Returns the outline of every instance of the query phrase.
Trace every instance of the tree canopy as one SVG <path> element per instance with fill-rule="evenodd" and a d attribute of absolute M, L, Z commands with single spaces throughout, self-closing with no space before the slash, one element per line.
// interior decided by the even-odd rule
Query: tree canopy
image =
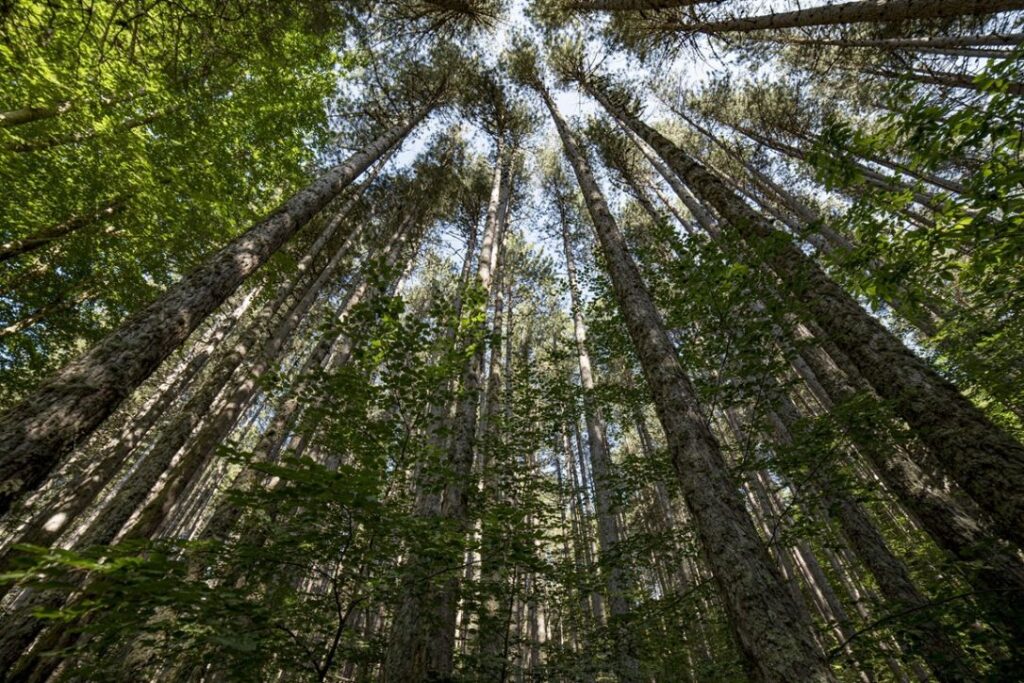
<path fill-rule="evenodd" d="M 0 0 L 0 416 L 0 679 L 6 683 L 141 680 L 177 683 L 236 681 L 858 682 L 1018 680 L 1024 664 L 1024 180 L 1020 167 L 1024 108 L 1021 0 L 854 0 L 813 4 L 694 0 L 300 0 L 89 1 Z"/>

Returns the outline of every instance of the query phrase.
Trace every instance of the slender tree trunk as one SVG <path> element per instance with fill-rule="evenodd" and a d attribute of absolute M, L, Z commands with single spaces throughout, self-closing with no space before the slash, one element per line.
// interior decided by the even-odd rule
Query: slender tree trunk
<path fill-rule="evenodd" d="M 242 373 L 232 390 L 224 395 L 214 413 L 197 433 L 192 435 L 189 443 L 179 456 L 169 480 L 135 517 L 123 538 L 145 538 L 155 533 L 162 520 L 168 515 L 201 465 L 209 460 L 215 449 L 229 434 L 257 391 L 260 378 L 277 362 L 288 340 L 298 327 L 342 262 L 349 254 L 356 234 L 349 229 L 329 261 L 314 281 L 306 287 L 302 298 L 290 305 L 283 318 L 262 345 L 252 362 L 241 368 Z M 344 216 L 338 216 L 331 224 L 344 221 Z"/>
<path fill-rule="evenodd" d="M 307 356 L 295 374 L 295 384 L 275 410 L 273 421 L 263 432 L 253 452 L 264 462 L 276 462 L 287 437 L 287 430 L 293 423 L 300 409 L 300 403 L 297 394 L 303 379 L 309 371 L 322 365 L 330 353 L 331 343 L 321 339 Z M 350 213 L 368 188 L 374 181 L 394 152 L 394 147 L 391 152 L 380 159 L 371 173 L 338 209 L 308 254 L 298 265 L 299 272 L 307 269 L 320 249 L 337 231 L 344 221 L 351 221 Z M 221 539 L 232 527 L 240 510 L 225 503 L 212 515 L 210 525 L 203 530 L 203 537 Z M 346 237 L 345 248 L 338 249 L 318 277 L 317 281 L 307 294 L 320 291 L 335 271 L 341 258 L 346 256 L 353 239 L 362 232 L 361 227 L 357 227 Z M 362 294 L 355 295 L 361 287 L 365 292 L 365 282 L 361 285 L 356 285 L 340 308 L 339 318 L 347 315 L 348 310 L 357 303 Z M 245 469 L 236 484 L 250 485 L 255 474 L 252 469 Z M 395 233 L 401 235 L 406 232 L 403 224 Z"/>
<path fill-rule="evenodd" d="M 595 397 L 596 384 L 587 347 L 586 326 L 583 316 L 575 263 L 569 229 L 570 224 L 563 201 L 558 201 L 557 209 L 560 214 L 562 237 L 570 295 L 574 334 L 584 405 L 584 414 L 587 430 L 589 452 L 595 492 L 595 503 L 601 560 L 608 596 L 610 623 L 616 643 L 615 669 L 620 681 L 641 681 L 639 664 L 632 650 L 628 619 L 631 609 L 628 593 L 628 578 L 617 553 L 620 535 L 616 517 L 615 492 L 612 477 L 613 468 L 603 412 Z"/>
<path fill-rule="evenodd" d="M 74 216 L 59 224 L 28 236 L 0 244 L 0 263 L 37 250 L 95 223 L 108 219 L 124 209 L 127 203 L 125 199 L 119 198 L 106 203 L 98 209 L 87 214 Z"/>
<path fill-rule="evenodd" d="M 979 34 L 952 36 L 940 36 L 921 38 L 893 38 L 850 40 L 810 40 L 796 39 L 786 41 L 794 44 L 809 45 L 824 45 L 844 47 L 877 47 L 889 49 L 942 48 L 968 46 L 1007 46 L 1018 45 L 1024 42 L 1024 34 L 1017 33 L 1013 34 Z"/>
<path fill-rule="evenodd" d="M 506 554 L 504 550 L 504 533 L 500 524 L 491 524 L 486 519 L 481 523 L 480 580 L 484 592 L 479 617 L 479 651 L 484 678 L 491 680 L 505 665 L 504 651 L 505 629 L 501 613 L 501 600 L 505 595 Z M 496 430 L 495 422 L 506 398 L 502 392 L 503 358 L 495 346 L 491 352 L 486 392 L 479 426 L 480 462 L 485 500 L 492 504 L 500 504 L 505 496 L 503 475 L 504 453 L 500 427 Z M 505 276 L 504 262 L 506 250 L 503 239 L 500 245 L 495 272 L 491 338 L 495 337 L 502 330 L 505 301 L 503 283 Z M 500 462 L 495 456 L 501 454 Z"/>
<path fill-rule="evenodd" d="M 422 574 L 436 571 L 436 567 L 425 567 L 422 558 L 413 557 L 406 569 L 408 574 L 392 627 L 392 632 L 384 663 L 384 679 L 390 682 L 441 679 L 451 676 L 453 665 L 455 626 L 458 608 L 460 582 L 457 574 L 439 579 L 431 575 L 424 586 Z M 462 375 L 461 396 L 457 403 L 446 465 L 452 471 L 443 496 L 424 496 L 420 502 L 432 508 L 419 510 L 418 514 L 449 520 L 458 527 L 465 527 L 470 486 L 485 347 L 479 342 L 478 349 L 468 361 Z M 510 194 L 509 164 L 505 154 L 511 153 L 499 136 L 497 153 L 486 227 L 482 238 L 475 282 L 485 296 L 489 293 Z M 457 570 L 459 562 L 453 561 L 452 572 Z M 463 557 L 460 547 L 456 558 Z"/>
<path fill-rule="evenodd" d="M 819 497 L 827 513 L 835 519 L 850 547 L 874 578 L 890 612 L 910 610 L 908 627 L 895 629 L 909 654 L 920 654 L 928 664 L 936 678 L 943 683 L 966 682 L 980 679 L 980 674 L 971 667 L 965 652 L 945 631 L 940 622 L 927 614 L 928 600 L 916 587 L 906 566 L 893 552 L 862 506 L 841 489 L 837 490 L 830 482 L 817 482 L 813 479 L 808 482 L 808 488 Z M 801 419 L 796 406 L 783 394 L 775 417 L 778 421 L 777 438 L 783 443 L 792 443 L 791 429 Z"/>
<path fill-rule="evenodd" d="M 858 0 L 853 2 L 840 3 L 787 12 L 685 24 L 662 24 L 659 29 L 712 34 L 735 32 L 745 32 L 857 23 L 891 23 L 915 20 L 984 15 L 1022 9 L 1024 5 L 1020 0 L 958 0 L 954 2 L 921 2 L 917 0 L 888 0 L 882 3 L 871 0 Z"/>
<path fill-rule="evenodd" d="M 930 473 L 935 467 L 927 453 L 910 454 L 901 446 L 878 442 L 873 433 L 875 424 L 868 424 L 851 431 L 849 435 L 858 452 L 866 459 L 911 516 L 938 546 L 960 561 L 966 577 L 978 593 L 978 598 L 995 621 L 1005 624 L 1012 637 L 1020 641 L 1024 636 L 1019 618 L 1024 612 L 1024 564 L 1016 550 L 990 533 L 980 521 L 982 514 L 971 501 L 958 496 L 956 487 Z M 856 397 L 859 392 L 871 391 L 838 349 L 822 349 L 808 343 L 803 355 L 814 382 L 820 382 L 826 410 Z"/>
<path fill-rule="evenodd" d="M 580 12 L 653 12 L 658 10 L 682 8 L 705 3 L 714 0 L 568 0 L 560 5 L 565 9 Z"/>
<path fill-rule="evenodd" d="M 819 233 L 824 239 L 825 248 L 829 252 L 837 250 L 853 250 L 856 246 L 851 240 L 823 223 L 819 215 L 794 195 L 741 156 L 738 151 L 730 147 L 712 132 L 684 112 L 674 108 L 674 112 L 710 140 L 730 157 L 742 165 L 754 182 L 764 192 L 777 198 L 787 210 L 803 223 L 801 235 L 805 235 L 809 232 Z"/>
<path fill-rule="evenodd" d="M 22 604 L 12 623 L 11 637 L 6 633 L 0 637 L 0 671 L 7 664 L 3 656 L 8 652 L 15 652 L 16 660 L 32 641 L 25 638 L 32 632 L 38 633 L 45 624 L 29 615 L 35 607 L 56 608 L 64 601 L 66 594 L 45 592 L 28 596 L 29 600 Z M 47 647 L 57 643 L 69 647 L 76 635 L 58 623 L 46 631 L 18 665 L 18 672 L 43 672 L 44 678 L 59 661 L 42 660 L 41 655 Z M 99 518 L 97 526 L 86 533 L 79 542 L 79 545 L 109 542 L 112 533 L 116 533 L 120 525 L 111 521 L 106 513 Z M 393 267 L 402 253 L 411 256 L 405 248 L 411 231 L 404 229 L 393 237 L 386 259 L 388 267 Z M 131 521 L 126 535 L 130 537 L 144 536 L 152 530 L 147 526 L 149 518 L 144 515 Z M 10 647 L 16 639 L 24 643 L 19 649 Z M 261 539 L 247 538 L 247 542 L 256 545 L 261 543 Z M 153 504 L 152 499 L 147 506 L 162 510 L 165 506 Z M 119 509 L 130 509 L 123 501 Z M 411 218 L 405 222 L 406 227 L 414 222 Z"/>
<path fill-rule="evenodd" d="M 150 450 L 146 452 L 138 468 L 81 538 L 85 546 L 110 543 L 133 514 L 151 497 L 151 493 L 163 478 L 164 484 L 162 491 L 182 485 L 178 474 L 199 464 L 194 450 L 188 447 L 171 470 L 167 470 L 183 447 L 194 445 L 198 434 L 210 434 L 210 424 L 217 419 L 211 412 L 219 395 L 227 397 L 233 386 L 231 379 L 252 355 L 259 357 L 271 346 L 274 335 L 264 341 L 264 336 L 271 335 L 276 320 L 278 327 L 287 325 L 290 315 L 297 307 L 297 293 L 312 289 L 314 284 L 306 282 L 307 270 L 320 250 L 334 233 L 333 220 L 301 260 L 296 275 L 280 287 L 273 300 L 267 302 L 228 351 L 211 370 L 210 374 L 161 433 Z M 159 522 L 156 508 L 147 504 L 139 528 L 148 527 Z M 345 251 L 352 235 L 347 235 L 339 251 Z M 160 492 L 156 497 L 160 499 L 169 494 Z"/>
<path fill-rule="evenodd" d="M 57 295 L 56 299 L 38 308 L 16 321 L 0 328 L 0 340 L 5 337 L 23 332 L 45 319 L 61 310 L 82 304 L 96 296 L 98 290 L 90 286 L 75 292 L 63 292 Z M 7 509 L 3 507 L 4 495 L 0 487 L 0 514 Z M 2 459 L 0 459 L 0 473 L 3 466 Z"/>
<path fill-rule="evenodd" d="M 254 452 L 260 462 L 271 462 L 276 460 L 284 444 L 282 440 L 284 426 L 300 407 L 297 397 L 292 396 L 281 406 L 272 426 L 263 435 Z M 344 343 L 332 356 L 331 352 L 335 345 L 330 339 L 325 338 L 318 341 L 303 363 L 297 374 L 301 376 L 316 369 L 334 370 L 345 365 L 350 360 L 350 350 Z M 203 539 L 224 540 L 243 514 L 243 509 L 234 504 L 230 499 L 225 498 L 219 502 L 207 525 L 200 534 Z M 395 269 L 419 229 L 410 214 L 401 224 L 384 249 L 383 267 L 389 272 Z M 333 316 L 339 321 L 345 320 L 355 307 L 364 301 L 380 295 L 382 291 L 370 287 L 370 283 L 365 276 L 352 286 Z M 263 475 L 254 469 L 245 468 L 231 485 L 236 489 L 244 489 L 258 484 Z M 308 437 L 304 434 L 300 444 L 308 444 Z M 329 267 L 327 277 L 317 279 L 330 279 Z"/>
<path fill-rule="evenodd" d="M 13 127 L 37 121 L 56 117 L 69 110 L 73 105 L 69 102 L 63 102 L 57 105 L 48 107 L 25 107 L 8 111 L 0 112 L 0 127 Z"/>
<path fill-rule="evenodd" d="M 672 203 L 669 198 L 661 188 L 656 184 L 652 182 L 651 186 L 656 196 L 661 203 L 672 215 L 675 219 L 684 229 L 688 235 L 693 236 L 699 233 L 691 222 L 683 217 Z"/>
<path fill-rule="evenodd" d="M 657 157 L 630 129 L 624 127 L 627 132 L 637 143 L 637 147 L 668 184 L 679 199 L 690 212 L 700 227 L 709 235 L 716 239 L 721 236 L 716 220 L 712 215 L 693 194 L 665 164 L 662 160 Z"/>
<path fill-rule="evenodd" d="M 990 88 L 978 82 L 974 76 L 970 74 L 934 71 L 917 71 L 907 70 L 898 72 L 885 69 L 864 69 L 865 73 L 895 80 L 907 80 L 924 85 L 931 85 L 949 88 L 963 89 L 981 93 L 990 92 Z M 1003 91 L 1016 96 L 1024 96 L 1024 83 L 1015 81 L 1001 82 L 995 92 Z"/>
<path fill-rule="evenodd" d="M 934 212 L 943 212 L 943 200 L 934 194 L 914 188 L 895 178 L 886 176 L 851 159 L 850 163 L 867 184 L 887 192 L 901 192 L 910 191 L 916 202 Z M 776 139 L 770 138 L 747 127 L 728 124 L 736 130 L 753 140 L 791 158 L 806 162 L 808 156 L 803 150 Z"/>
<path fill-rule="evenodd" d="M 563 448 L 570 474 L 570 483 L 572 494 L 572 505 L 574 532 L 574 547 L 577 571 L 582 572 L 588 571 L 594 564 L 590 553 L 591 545 L 584 498 L 584 488 L 577 475 L 576 461 L 577 457 L 568 428 L 563 429 Z M 604 625 L 604 612 L 600 594 L 594 589 L 589 596 L 581 595 L 581 603 L 582 613 L 600 625 Z"/>
<path fill-rule="evenodd" d="M 918 358 L 784 236 L 780 234 L 703 167 L 666 138 L 609 99 L 602 89 L 585 80 L 584 87 L 612 114 L 654 148 L 662 158 L 696 193 L 717 209 L 741 238 L 763 252 L 762 257 L 793 294 L 801 300 L 833 341 L 883 398 L 887 399 L 933 453 L 948 473 L 991 515 L 1001 535 L 1018 543 L 1024 542 L 1024 497 L 1017 494 L 1024 486 L 1024 447 L 1001 429 L 925 362 Z"/>
<path fill-rule="evenodd" d="M 639 357 L 669 444 L 669 449 L 706 556 L 712 570 L 750 676 L 754 681 L 832 681 L 832 676 L 813 639 L 811 623 L 803 608 L 789 600 L 782 581 L 769 559 L 727 469 L 718 444 L 703 417 L 693 389 L 676 356 L 675 350 L 592 174 L 589 165 L 546 90 L 538 83 L 537 89 L 549 109 L 584 194 L 610 273 L 614 291 Z"/>
<path fill-rule="evenodd" d="M 163 479 L 165 488 L 174 483 L 174 470 L 168 470 L 176 453 L 203 419 L 210 405 L 238 366 L 242 363 L 250 348 L 293 287 L 284 287 L 274 301 L 267 303 L 236 345 L 216 366 L 201 388 L 185 405 L 150 451 L 144 454 L 137 466 L 132 468 L 110 498 L 75 537 L 70 546 L 80 548 L 110 544 Z M 68 596 L 62 592 L 25 590 L 14 611 L 2 624 L 7 631 L 0 639 L 0 670 L 13 664 L 30 646 L 35 636 L 48 625 L 31 614 L 36 608 L 58 608 Z M 41 642 L 51 646 L 62 639 L 67 629 L 53 624 L 43 636 Z M 19 666 L 19 671 L 29 671 L 36 666 L 39 650 L 38 645 Z"/>
<path fill-rule="evenodd" d="M 408 119 L 397 124 L 358 153 L 326 173 L 281 205 L 276 211 L 241 235 L 95 346 L 40 385 L 35 392 L 0 417 L 0 513 L 5 512 L 16 497 L 38 485 L 68 451 L 88 435 L 191 334 L 193 330 L 310 219 L 388 149 L 398 143 L 430 110 L 427 106 Z"/>
<path fill-rule="evenodd" d="M 59 470 L 54 475 L 75 482 L 75 486 L 61 486 L 55 499 L 45 498 L 38 503 L 30 501 L 31 509 L 21 512 L 16 507 L 13 514 L 30 517 L 28 522 L 9 536 L 10 544 L 21 543 L 49 546 L 63 533 L 74 525 L 79 517 L 96 498 L 161 417 L 169 411 L 182 392 L 203 369 L 219 345 L 250 306 L 254 298 L 255 291 L 245 296 L 235 309 L 224 315 L 223 319 L 211 327 L 209 334 L 191 357 L 185 358 L 179 368 L 170 374 L 138 413 L 128 415 L 124 426 L 113 440 L 102 448 L 98 458 L 90 458 L 88 462 L 68 464 L 72 468 L 67 474 Z"/>
<path fill-rule="evenodd" d="M 97 137 L 105 133 L 123 133 L 155 122 L 174 112 L 180 107 L 173 106 L 168 108 L 152 112 L 145 115 L 130 118 L 122 122 L 109 131 L 103 131 L 94 128 L 89 130 L 57 136 L 48 136 L 24 142 L 18 142 L 10 143 L 5 146 L 6 150 L 19 153 L 25 153 L 43 151 L 66 145 L 81 143 Z"/>

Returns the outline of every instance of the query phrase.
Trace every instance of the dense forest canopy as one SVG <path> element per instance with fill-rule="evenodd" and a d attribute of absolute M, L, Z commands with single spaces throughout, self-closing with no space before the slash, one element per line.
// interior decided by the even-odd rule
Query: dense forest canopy
<path fill-rule="evenodd" d="M 446 681 L 861 683 L 1014 681 L 1024 672 L 1024 38 L 1024 0 L 554 0 L 0 0 L 0 678 L 3 682 Z"/>

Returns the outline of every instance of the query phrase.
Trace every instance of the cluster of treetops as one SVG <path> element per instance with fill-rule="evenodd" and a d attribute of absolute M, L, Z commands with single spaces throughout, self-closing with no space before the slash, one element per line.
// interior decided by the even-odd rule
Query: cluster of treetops
<path fill-rule="evenodd" d="M 852 0 L 808 7 L 694 0 L 298 0 L 0 0 L 0 682 L 78 681 L 556 682 L 957 683 L 1019 680 L 1024 670 L 1024 57 L 1024 0 Z"/>

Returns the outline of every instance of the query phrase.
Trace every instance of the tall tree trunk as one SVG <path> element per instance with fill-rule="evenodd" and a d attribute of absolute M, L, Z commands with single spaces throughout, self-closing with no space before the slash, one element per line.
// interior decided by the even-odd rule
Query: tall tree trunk
<path fill-rule="evenodd" d="M 21 651 L 25 651 L 31 641 L 26 641 L 26 637 L 30 631 L 38 632 L 45 624 L 29 615 L 33 608 L 41 607 L 54 608 L 59 607 L 66 597 L 65 593 L 46 592 L 28 596 L 28 600 L 14 616 L 12 624 L 12 637 L 8 638 L 6 633 L 0 639 L 0 653 L 11 652 L 14 638 L 22 640 Z M 47 648 L 59 643 L 63 646 L 69 646 L 77 635 L 60 624 L 56 624 L 47 630 L 18 663 L 18 671 L 29 672 L 38 677 L 42 673 L 44 681 L 49 671 L 60 662 L 59 658 L 49 660 L 41 656 Z M 124 511 L 133 509 L 127 501 L 122 501 L 113 514 L 106 511 L 96 520 L 96 524 L 84 533 L 78 543 L 79 547 L 110 542 L 125 520 Z M 148 515 L 144 514 L 132 519 L 122 537 L 144 537 L 154 530 L 153 519 L 162 519 L 159 515 Z M 402 230 L 393 237 L 385 260 L 390 267 L 394 267 L 398 255 L 402 254 L 410 236 L 410 230 Z M 162 499 L 158 496 L 148 502 L 145 510 L 166 511 Z M 247 538 L 247 542 L 259 545 L 260 539 Z M 0 671 L 7 662 L 0 656 Z M 346 249 L 346 245 L 340 245 L 339 251 Z M 307 289 L 317 288 L 315 283 Z M 407 227 L 413 220 L 404 223 Z"/>
<path fill-rule="evenodd" d="M 276 363 L 286 344 L 344 260 L 350 256 L 357 232 L 350 229 L 342 232 L 342 241 L 314 281 L 306 287 L 302 297 L 291 304 L 268 338 L 264 341 L 252 362 L 241 368 L 242 376 L 237 378 L 233 389 L 222 397 L 213 414 L 192 438 L 179 456 L 170 480 L 136 515 L 129 530 L 125 534 L 124 538 L 147 538 L 156 531 L 200 466 L 211 458 L 216 446 L 226 438 L 257 392 L 260 378 Z M 396 234 L 395 239 L 400 245 L 407 236 L 407 227 Z M 346 215 L 337 215 L 328 227 L 345 223 Z"/>
<path fill-rule="evenodd" d="M 926 613 L 929 601 L 916 587 L 906 566 L 893 552 L 862 506 L 847 493 L 825 481 L 820 483 L 812 479 L 807 486 L 821 501 L 827 513 L 835 519 L 850 547 L 874 578 L 890 612 L 907 611 L 910 624 L 907 628 L 896 628 L 897 635 L 905 646 L 908 654 L 920 654 L 928 664 L 937 680 L 943 683 L 954 683 L 978 680 L 981 675 L 971 667 L 965 652 L 946 632 L 940 622 Z M 792 443 L 791 429 L 801 418 L 795 405 L 783 394 L 778 404 L 776 437 L 783 443 Z"/>
<path fill-rule="evenodd" d="M 886 23 L 965 16 L 977 16 L 1022 9 L 1024 4 L 1021 0 L 958 0 L 954 2 L 922 2 L 918 0 L 888 0 L 882 3 L 871 0 L 858 1 L 819 6 L 806 9 L 748 17 L 740 17 L 705 22 L 666 24 L 659 26 L 660 29 L 713 34 L 735 32 L 745 32 L 857 23 Z"/>
<path fill-rule="evenodd" d="M 128 415 L 124 426 L 110 442 L 101 447 L 98 457 L 90 457 L 87 462 L 78 463 L 73 461 L 68 464 L 69 471 L 58 470 L 55 475 L 75 482 L 75 486 L 62 486 L 53 499 L 44 496 L 40 501 L 30 500 L 26 510 L 13 509 L 12 515 L 29 518 L 27 522 L 8 536 L 9 544 L 20 543 L 49 546 L 77 522 L 79 517 L 96 498 L 163 415 L 169 411 L 182 392 L 202 370 L 240 317 L 244 315 L 255 297 L 254 291 L 247 294 L 237 306 L 214 325 L 192 356 L 184 359 L 179 368 L 172 372 L 137 413 Z M 5 553 L 0 565 L 7 558 Z"/>
<path fill-rule="evenodd" d="M 997 46 L 1004 46 L 1018 45 L 1024 42 L 1024 34 L 1018 33 L 1010 34 L 978 34 L 928 37 L 920 38 L 891 38 L 848 40 L 807 40 L 797 39 L 786 41 L 794 44 L 825 45 L 848 47 L 876 47 L 892 49 L 937 48 L 986 45 Z"/>
<path fill-rule="evenodd" d="M 492 680 L 506 668 L 505 645 L 507 627 L 502 612 L 501 600 L 507 596 L 505 576 L 507 565 L 504 527 L 485 519 L 481 523 L 480 575 L 481 587 L 485 594 L 481 601 L 478 642 L 481 669 L 484 679 Z M 502 386 L 506 363 L 510 362 L 511 345 L 506 343 L 504 359 L 497 346 L 492 348 L 483 407 L 479 424 L 479 467 L 483 480 L 484 499 L 492 504 L 502 504 L 505 494 L 505 478 L 503 472 L 506 458 L 501 427 L 495 424 L 509 396 Z M 512 281 L 505 273 L 504 263 L 507 250 L 505 240 L 501 238 L 494 276 L 491 339 L 500 335 L 510 342 L 510 332 L 502 332 L 505 317 L 511 318 L 505 312 L 504 280 Z"/>
<path fill-rule="evenodd" d="M 895 71 L 884 69 L 863 69 L 864 73 L 878 76 L 894 80 L 906 80 L 924 85 L 931 85 L 949 88 L 963 89 L 983 93 L 993 91 L 992 87 L 978 82 L 974 76 L 970 74 L 937 71 L 907 70 Z M 1004 91 L 1015 96 L 1024 96 L 1024 83 L 1017 81 L 1000 81 L 995 88 L 994 92 Z"/>
<path fill-rule="evenodd" d="M 143 458 L 140 466 L 81 538 L 85 546 L 110 543 L 121 528 L 148 498 L 161 501 L 174 490 L 186 483 L 179 475 L 200 464 L 197 441 L 198 436 L 209 436 L 217 422 L 216 400 L 220 395 L 226 399 L 237 385 L 231 379 L 255 355 L 252 365 L 258 365 L 268 353 L 273 353 L 282 328 L 290 327 L 300 304 L 309 298 L 321 284 L 341 255 L 346 253 L 353 237 L 352 233 L 342 234 L 342 242 L 332 259 L 313 282 L 306 282 L 314 273 L 307 272 L 315 257 L 335 233 L 344 218 L 336 217 L 331 220 L 300 262 L 296 273 L 263 308 L 233 345 L 214 367 L 209 375 L 169 424 Z M 147 503 L 138 521 L 132 527 L 152 531 L 165 511 Z M 150 494 L 163 478 L 164 484 L 154 499 Z M 304 293 L 302 301 L 297 296 Z M 175 462 L 172 470 L 167 469 Z"/>
<path fill-rule="evenodd" d="M 209 406 L 222 390 L 234 371 L 243 361 L 276 312 L 288 298 L 298 281 L 298 275 L 288 285 L 282 287 L 273 301 L 267 303 L 230 351 L 219 361 L 201 387 L 172 419 L 170 424 L 153 446 L 128 473 L 110 498 L 74 536 L 69 544 L 76 549 L 111 543 L 163 479 L 165 487 L 175 485 L 174 475 L 178 467 L 168 471 L 175 455 L 204 418 Z M 54 591 L 37 592 L 27 588 L 8 618 L 2 621 L 6 631 L 0 639 L 0 670 L 14 663 L 31 644 L 35 636 L 46 627 L 46 623 L 32 616 L 33 609 L 44 607 L 52 609 L 60 606 L 66 598 L 66 593 Z M 43 642 L 51 645 L 59 641 L 66 629 L 54 624 L 43 638 Z M 33 669 L 39 650 L 37 646 L 19 669 L 25 671 Z"/>
<path fill-rule="evenodd" d="M 52 135 L 34 139 L 24 142 L 14 142 L 6 144 L 4 148 L 9 151 L 20 153 L 26 153 L 44 151 L 67 145 L 81 143 L 108 133 L 116 134 L 126 132 L 155 122 L 181 108 L 175 105 L 167 108 L 151 112 L 147 114 L 130 118 L 114 126 L 108 130 L 93 128 L 89 130 L 61 135 Z"/>
<path fill-rule="evenodd" d="M 104 204 L 99 208 L 89 213 L 82 215 L 75 215 L 56 225 L 28 236 L 0 244 L 0 263 L 37 250 L 76 232 L 81 229 L 110 218 L 125 208 L 127 201 L 123 198 L 117 198 Z"/>
<path fill-rule="evenodd" d="M 674 172 L 728 221 L 734 231 L 755 249 L 789 289 L 805 305 L 823 329 L 883 398 L 887 399 L 919 438 L 929 447 L 945 470 L 991 515 L 1000 533 L 1019 544 L 1024 543 L 1024 497 L 1017 494 L 1024 486 L 1024 447 L 999 427 L 928 364 L 916 356 L 833 281 L 786 237 L 779 233 L 702 166 L 657 131 L 630 114 L 589 79 L 582 79 L 584 87 L 613 115 L 653 147 Z"/>
<path fill-rule="evenodd" d="M 681 367 L 672 344 L 584 156 L 545 88 L 539 83 L 535 86 L 547 105 L 581 187 L 610 272 L 614 292 L 636 350 L 668 440 L 670 452 L 705 555 L 711 568 L 750 676 L 754 681 L 832 681 L 832 676 L 813 639 L 810 619 L 801 606 L 790 600 L 780 576 L 767 555 L 727 469 L 721 450 L 703 417 L 690 381 Z"/>
<path fill-rule="evenodd" d="M 901 445 L 879 442 L 874 435 L 876 426 L 873 422 L 848 432 L 849 437 L 859 453 L 870 463 L 880 478 L 912 517 L 938 546 L 960 561 L 967 579 L 977 591 L 978 598 L 995 621 L 1005 625 L 1010 636 L 1020 641 L 1023 634 L 1020 615 L 1024 613 L 1024 565 L 1016 549 L 993 535 L 981 522 L 982 514 L 971 501 L 962 499 L 957 488 L 945 480 L 930 473 L 935 468 L 928 454 L 910 453 Z M 824 393 L 824 407 L 828 409 L 855 398 L 859 392 L 871 392 L 867 384 L 838 349 L 807 344 L 803 353 L 808 371 Z"/>
<path fill-rule="evenodd" d="M 909 191 L 917 203 L 935 212 L 943 212 L 943 199 L 935 194 L 914 188 L 893 177 L 886 176 L 851 159 L 850 164 L 864 180 L 868 184 L 883 191 L 899 193 Z M 770 148 L 783 155 L 806 162 L 808 156 L 803 150 L 744 126 L 726 124 L 753 140 Z"/>
<path fill-rule="evenodd" d="M 559 213 L 573 320 L 573 329 L 582 389 L 591 468 L 593 474 L 600 555 L 608 595 L 609 621 L 616 647 L 615 669 L 620 681 L 641 681 L 640 667 L 633 650 L 628 619 L 631 609 L 628 593 L 628 579 L 617 550 L 620 535 L 616 516 L 615 493 L 612 477 L 613 468 L 603 412 L 595 394 L 596 384 L 587 347 L 586 326 L 583 315 L 575 262 L 569 230 L 570 224 L 563 201 L 558 201 L 557 209 Z"/>
<path fill-rule="evenodd" d="M 359 152 L 294 195 L 269 216 L 238 237 L 95 346 L 40 385 L 32 394 L 0 417 L 0 513 L 5 512 L 16 497 L 38 485 L 67 452 L 88 435 L 185 340 L 198 325 L 233 293 L 238 286 L 272 256 L 285 242 L 386 151 L 400 141 L 430 111 L 429 105 L 392 127 Z"/>
<path fill-rule="evenodd" d="M 700 227 L 709 235 L 717 239 L 721 234 L 716 220 L 693 194 L 665 164 L 662 160 L 657 157 L 647 146 L 637 139 L 634 132 L 626 128 L 627 133 L 637 141 L 637 146 L 646 159 L 650 162 L 670 187 L 683 204 L 690 212 Z"/>
<path fill-rule="evenodd" d="M 772 42 L 813 47 L 837 47 L 843 49 L 857 49 L 874 48 L 897 53 L 901 52 L 922 55 L 930 55 L 956 57 L 965 57 L 981 59 L 1003 59 L 1012 56 L 1012 51 L 1007 49 L 983 48 L 972 46 L 953 46 L 930 45 L 925 41 L 909 39 L 849 40 L 824 40 L 775 38 Z M 992 45 L 1006 45 L 1007 43 L 996 43 Z"/>
<path fill-rule="evenodd" d="M 453 668 L 454 640 L 458 608 L 460 580 L 457 573 L 440 578 L 430 575 L 437 568 L 425 566 L 423 558 L 411 557 L 406 570 L 407 575 L 392 626 L 392 632 L 384 663 L 384 680 L 391 682 L 450 678 Z M 465 528 L 472 470 L 485 345 L 477 340 L 478 348 L 467 362 L 461 377 L 461 395 L 457 403 L 446 462 L 451 473 L 442 496 L 423 496 L 416 514 L 448 520 L 459 528 Z M 486 226 L 481 242 L 475 282 L 487 301 L 506 215 L 511 187 L 509 156 L 512 151 L 499 136 Z M 461 544 L 448 572 L 457 572 L 462 554 Z M 424 585 L 424 574 L 430 576 Z"/>
<path fill-rule="evenodd" d="M 600 11 L 613 12 L 653 12 L 658 10 L 688 7 L 709 2 L 714 0 L 566 0 L 560 6 L 567 10 L 583 12 L 596 12 Z"/>

